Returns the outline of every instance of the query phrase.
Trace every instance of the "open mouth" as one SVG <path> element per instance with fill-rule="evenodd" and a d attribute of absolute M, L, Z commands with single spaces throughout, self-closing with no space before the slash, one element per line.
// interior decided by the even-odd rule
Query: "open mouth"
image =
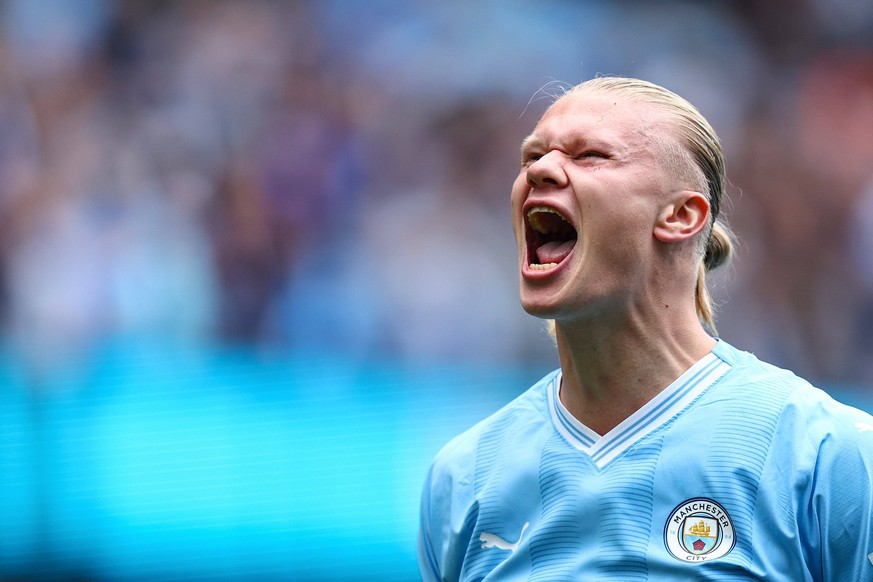
<path fill-rule="evenodd" d="M 561 263 L 571 252 L 577 241 L 577 232 L 569 222 L 556 210 L 549 207 L 537 206 L 530 209 L 526 214 L 527 222 L 527 237 L 528 261 L 529 267 L 534 270 L 549 270 Z"/>

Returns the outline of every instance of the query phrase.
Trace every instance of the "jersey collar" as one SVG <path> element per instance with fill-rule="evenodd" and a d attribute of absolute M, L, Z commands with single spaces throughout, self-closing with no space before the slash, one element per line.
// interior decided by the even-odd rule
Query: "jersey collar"
<path fill-rule="evenodd" d="M 732 366 L 719 357 L 714 350 L 693 365 L 658 395 L 606 434 L 602 436 L 583 424 L 570 414 L 561 402 L 559 396 L 562 373 L 556 374 L 547 389 L 551 418 L 556 430 L 574 447 L 587 454 L 598 468 L 603 467 L 633 445 L 662 426 L 681 412 L 708 388 L 720 379 Z"/>

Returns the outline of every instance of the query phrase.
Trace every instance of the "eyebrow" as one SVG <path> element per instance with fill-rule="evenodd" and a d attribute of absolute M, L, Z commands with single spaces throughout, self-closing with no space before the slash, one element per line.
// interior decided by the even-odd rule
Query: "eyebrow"
<path fill-rule="evenodd" d="M 542 139 L 538 136 L 531 134 L 522 140 L 520 149 L 523 154 L 526 151 L 533 149 L 541 149 L 545 147 Z"/>
<path fill-rule="evenodd" d="M 573 135 L 564 143 L 564 147 L 571 150 L 587 148 L 587 147 L 602 148 L 619 151 L 625 150 L 626 148 L 610 141 L 597 138 L 594 139 L 580 135 Z M 522 141 L 520 149 L 522 154 L 534 150 L 543 150 L 547 148 L 546 141 L 542 137 L 535 134 L 531 134 Z"/>

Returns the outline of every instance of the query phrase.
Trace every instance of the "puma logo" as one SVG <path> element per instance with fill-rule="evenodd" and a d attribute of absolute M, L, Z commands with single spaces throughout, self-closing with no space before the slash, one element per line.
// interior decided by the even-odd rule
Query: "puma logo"
<path fill-rule="evenodd" d="M 529 522 L 525 522 L 522 528 L 517 541 L 515 543 L 511 543 L 496 535 L 485 532 L 481 533 L 479 539 L 482 541 L 481 548 L 490 548 L 495 547 L 499 549 L 515 552 L 518 548 L 520 544 L 525 531 L 529 526 Z"/>
<path fill-rule="evenodd" d="M 856 421 L 855 426 L 860 433 L 869 432 L 873 432 L 873 425 L 872 425 L 868 423 L 861 422 L 857 422 Z"/>

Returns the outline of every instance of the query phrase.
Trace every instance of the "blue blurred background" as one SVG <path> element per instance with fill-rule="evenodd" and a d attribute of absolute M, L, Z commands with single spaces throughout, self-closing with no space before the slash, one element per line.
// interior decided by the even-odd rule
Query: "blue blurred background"
<path fill-rule="evenodd" d="M 689 97 L 710 118 L 726 144 L 731 185 L 727 217 L 742 241 L 737 262 L 714 282 L 722 306 L 718 329 L 727 340 L 809 378 L 846 401 L 873 410 L 873 3 L 848 0 L 639 1 L 481 0 L 455 1 L 5 0 L 0 18 L 0 580 L 414 580 L 418 489 L 431 458 L 447 439 L 505 403 L 557 363 L 544 328 L 519 308 L 507 193 L 517 170 L 518 146 L 559 87 L 603 73 L 645 77 Z"/>

